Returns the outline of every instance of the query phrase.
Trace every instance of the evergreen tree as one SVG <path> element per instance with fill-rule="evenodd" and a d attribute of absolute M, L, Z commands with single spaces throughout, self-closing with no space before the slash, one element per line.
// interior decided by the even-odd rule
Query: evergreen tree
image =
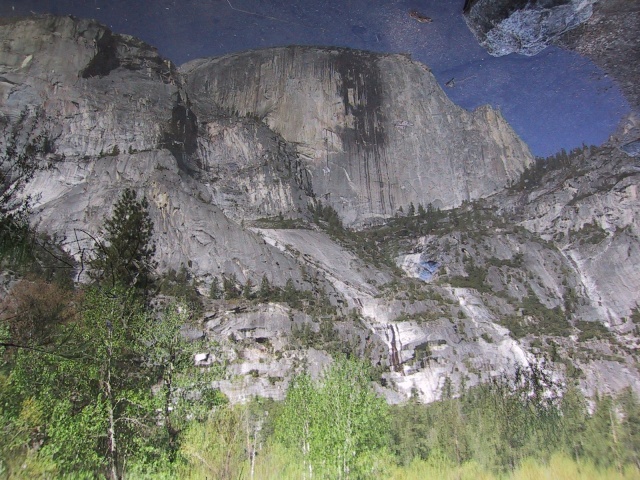
<path fill-rule="evenodd" d="M 249 300 L 253 298 L 253 289 L 254 285 L 251 279 L 249 278 L 248 277 L 243 287 L 243 289 L 242 294 L 245 299 Z"/>
<path fill-rule="evenodd" d="M 235 299 L 239 298 L 240 292 L 237 285 L 238 283 L 235 273 L 233 273 L 228 277 L 223 275 L 223 285 L 224 297 L 226 300 Z"/>
<path fill-rule="evenodd" d="M 92 269 L 90 276 L 100 282 L 105 282 L 112 286 L 121 285 L 127 287 L 133 287 L 146 293 L 153 284 L 153 272 L 157 264 L 153 259 L 155 252 L 155 245 L 152 239 L 153 233 L 153 224 L 148 211 L 148 203 L 145 197 L 138 201 L 135 190 L 126 188 L 115 205 L 113 215 L 105 221 L 104 241 L 98 244 L 94 259 L 89 263 Z"/>
<path fill-rule="evenodd" d="M 214 277 L 211 284 L 209 294 L 210 298 L 216 300 L 221 298 L 222 296 L 222 289 L 221 291 L 220 281 L 218 277 Z"/>
<path fill-rule="evenodd" d="M 271 286 L 268 279 L 264 274 L 261 280 L 260 288 L 258 294 L 259 299 L 264 302 L 269 300 L 270 297 L 272 292 L 271 291 Z"/>

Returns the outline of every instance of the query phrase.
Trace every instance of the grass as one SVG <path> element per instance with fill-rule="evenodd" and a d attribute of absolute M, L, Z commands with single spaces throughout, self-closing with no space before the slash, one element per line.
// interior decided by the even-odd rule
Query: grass
<path fill-rule="evenodd" d="M 396 465 L 391 458 L 383 454 L 371 461 L 372 478 L 394 480 L 423 480 L 427 479 L 450 480 L 631 480 L 640 480 L 640 470 L 630 465 L 620 470 L 613 468 L 601 468 L 588 461 L 577 461 L 563 454 L 554 454 L 546 464 L 533 459 L 526 459 L 514 471 L 504 474 L 495 474 L 482 467 L 478 462 L 470 461 L 458 466 L 436 458 L 424 460 L 416 459 L 406 466 Z M 256 457 L 253 478 L 269 480 L 297 480 L 305 477 L 304 467 L 298 458 L 294 458 L 280 446 L 274 445 L 268 447 Z M 251 467 L 248 461 L 240 478 L 251 478 Z"/>

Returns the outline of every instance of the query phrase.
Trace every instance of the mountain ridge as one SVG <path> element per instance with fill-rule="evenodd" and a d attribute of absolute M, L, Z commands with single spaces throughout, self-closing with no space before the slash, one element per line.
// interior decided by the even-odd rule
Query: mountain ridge
<path fill-rule="evenodd" d="M 37 160 L 43 165 L 23 191 L 34 198 L 31 222 L 83 263 L 118 193 L 129 186 L 147 197 L 155 228 L 159 274 L 185 269 L 196 281 L 204 311 L 200 324 L 219 360 L 229 365 L 229 377 L 218 385 L 234 402 L 253 394 L 281 398 L 292 374 L 306 362 L 318 370 L 338 350 L 369 359 L 380 373 L 379 391 L 394 403 L 415 395 L 423 401 L 437 400 L 447 376 L 456 388 L 474 384 L 522 364 L 542 362 L 558 378 L 573 379 L 592 394 L 600 385 L 615 391 L 628 384 L 640 392 L 634 305 L 639 305 L 637 172 L 631 159 L 612 147 L 585 149 L 555 163 L 537 163 L 500 115 L 488 107 L 469 113 L 452 104 L 424 66 L 400 56 L 328 48 L 286 47 L 193 62 L 177 69 L 147 45 L 91 21 L 46 16 L 0 24 L 0 93 L 3 131 L 0 144 L 4 150 L 13 138 L 24 149 L 34 135 L 45 135 L 51 148 Z M 211 283 L 224 278 L 256 285 L 265 277 L 273 287 L 288 288 L 289 302 L 276 295 L 261 302 L 205 298 Z M 583 343 L 578 337 L 592 325 L 602 338 Z"/>

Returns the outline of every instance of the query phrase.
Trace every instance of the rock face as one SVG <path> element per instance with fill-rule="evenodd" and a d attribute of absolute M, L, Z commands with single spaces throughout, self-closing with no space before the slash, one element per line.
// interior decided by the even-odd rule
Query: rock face
<path fill-rule="evenodd" d="M 550 44 L 555 44 L 588 57 L 616 80 L 633 110 L 622 122 L 617 131 L 611 140 L 630 155 L 637 156 L 637 143 L 640 137 L 640 83 L 636 80 L 640 75 L 638 59 L 640 55 L 640 3 L 626 0 L 550 0 L 528 1 L 492 0 L 467 0 L 464 10 L 467 23 L 481 45 L 493 55 L 497 56 L 515 53 L 534 55 Z"/>
<path fill-rule="evenodd" d="M 13 134 L 24 145 L 38 133 L 47 137 L 51 152 L 42 161 L 47 168 L 38 172 L 24 193 L 36 197 L 33 222 L 64 244 L 70 253 L 81 259 L 94 243 L 88 234 L 95 235 L 122 188 L 132 187 L 148 197 L 156 229 L 160 265 L 163 270 L 189 265 L 196 275 L 209 280 L 223 273 L 235 273 L 241 282 L 251 277 L 255 283 L 264 275 L 277 284 L 284 284 L 288 277 L 301 282 L 300 272 L 294 262 L 239 225 L 244 215 L 270 215 L 306 203 L 303 188 L 309 188 L 283 141 L 265 127 L 249 120 L 221 118 L 219 122 L 199 125 L 188 107 L 188 98 L 172 65 L 158 56 L 154 48 L 128 36 L 117 35 L 93 21 L 45 16 L 10 22 L 0 27 L 0 99 L 2 103 L 3 147 Z M 201 148 L 203 164 L 193 163 L 189 153 Z M 195 138 L 197 127 L 207 132 L 200 146 Z M 280 264 L 284 269 L 271 271 L 271 264 Z"/>
<path fill-rule="evenodd" d="M 385 55 L 341 49 L 302 47 L 289 47 L 262 50 L 191 62 L 181 68 L 194 110 L 201 117 L 199 106 L 215 104 L 228 113 L 257 118 L 296 147 L 305 167 L 309 173 L 315 194 L 335 209 L 346 224 L 360 226 L 374 223 L 408 208 L 411 203 L 448 208 L 493 193 L 515 179 L 532 160 L 527 147 L 515 134 L 500 114 L 486 106 L 470 114 L 451 103 L 425 66 L 399 55 Z"/>
<path fill-rule="evenodd" d="M 640 208 L 638 196 L 638 183 L 640 172 L 634 161 L 616 148 L 607 147 L 603 151 L 593 152 L 586 150 L 573 167 L 578 173 L 564 178 L 562 173 L 548 176 L 545 184 L 519 199 L 519 204 L 509 201 L 495 200 L 506 215 L 518 220 L 528 230 L 540 235 L 543 239 L 554 242 L 562 256 L 569 262 L 568 268 L 577 275 L 578 288 L 582 290 L 582 297 L 589 300 L 590 314 L 586 310 L 580 314 L 585 319 L 602 321 L 611 327 L 624 330 L 630 328 L 629 317 L 639 300 L 640 272 L 636 266 L 640 260 Z"/>
<path fill-rule="evenodd" d="M 150 46 L 128 36 L 117 35 L 95 22 L 70 18 L 36 17 L 0 24 L 0 148 L 27 149 L 36 138 L 46 143 L 39 170 L 23 192 L 33 198 L 32 223 L 78 260 L 80 277 L 94 241 L 120 192 L 129 186 L 148 198 L 155 231 L 160 274 L 186 267 L 205 291 L 214 278 L 234 274 L 242 284 L 260 285 L 263 277 L 282 294 L 258 300 L 203 300 L 203 319 L 192 335 L 211 338 L 211 352 L 199 352 L 198 365 L 224 362 L 229 376 L 217 385 L 235 402 L 254 394 L 282 398 L 291 375 L 305 366 L 316 373 L 338 352 L 370 360 L 380 377 L 379 392 L 395 403 L 416 395 L 425 402 L 438 399 L 446 376 L 457 386 L 475 384 L 520 365 L 541 362 L 554 378 L 575 380 L 588 392 L 619 389 L 629 385 L 640 391 L 637 357 L 640 294 L 639 171 L 632 158 L 611 146 L 579 153 L 518 180 L 533 159 L 498 112 L 483 107 L 471 114 L 452 105 L 425 67 L 404 57 L 338 49 L 299 47 L 272 49 L 192 62 L 178 71 Z M 348 226 L 380 225 L 359 231 L 339 228 L 332 206 Z M 3 296 L 10 281 L 0 280 Z"/>
<path fill-rule="evenodd" d="M 621 145 L 630 155 L 638 156 L 640 137 L 640 83 L 636 80 L 640 75 L 640 64 L 637 60 L 640 56 L 640 3 L 623 0 L 599 0 L 594 6 L 594 13 L 589 21 L 558 39 L 557 44 L 562 47 L 570 49 L 588 57 L 614 78 L 624 93 L 633 110 L 630 116 L 624 122 L 614 138 L 617 144 Z"/>
<path fill-rule="evenodd" d="M 587 21 L 592 14 L 592 7 L 595 0 L 467 0 L 464 8 L 465 20 L 481 45 L 493 56 L 500 56 L 516 53 L 530 56 L 539 53 L 561 35 Z"/>

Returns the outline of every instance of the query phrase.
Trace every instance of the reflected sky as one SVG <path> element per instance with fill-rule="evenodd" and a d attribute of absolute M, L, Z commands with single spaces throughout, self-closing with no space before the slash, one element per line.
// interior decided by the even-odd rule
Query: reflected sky
<path fill-rule="evenodd" d="M 498 108 L 536 156 L 547 156 L 563 148 L 568 150 L 583 144 L 600 144 L 607 139 L 629 107 L 613 80 L 590 61 L 573 53 L 552 46 L 533 58 L 516 55 L 494 58 L 480 47 L 464 22 L 461 12 L 465 0 L 299 0 L 0 0 L 0 16 L 27 15 L 33 13 L 69 14 L 96 19 L 118 32 L 136 36 L 157 47 L 161 54 L 178 64 L 200 57 L 215 56 L 248 49 L 294 44 L 343 46 L 381 52 L 406 53 L 429 66 L 445 91 L 455 103 L 470 110 L 487 103 Z M 434 19 L 432 23 L 419 23 L 407 15 L 413 9 Z M 444 86 L 453 78 L 453 87 Z"/>

